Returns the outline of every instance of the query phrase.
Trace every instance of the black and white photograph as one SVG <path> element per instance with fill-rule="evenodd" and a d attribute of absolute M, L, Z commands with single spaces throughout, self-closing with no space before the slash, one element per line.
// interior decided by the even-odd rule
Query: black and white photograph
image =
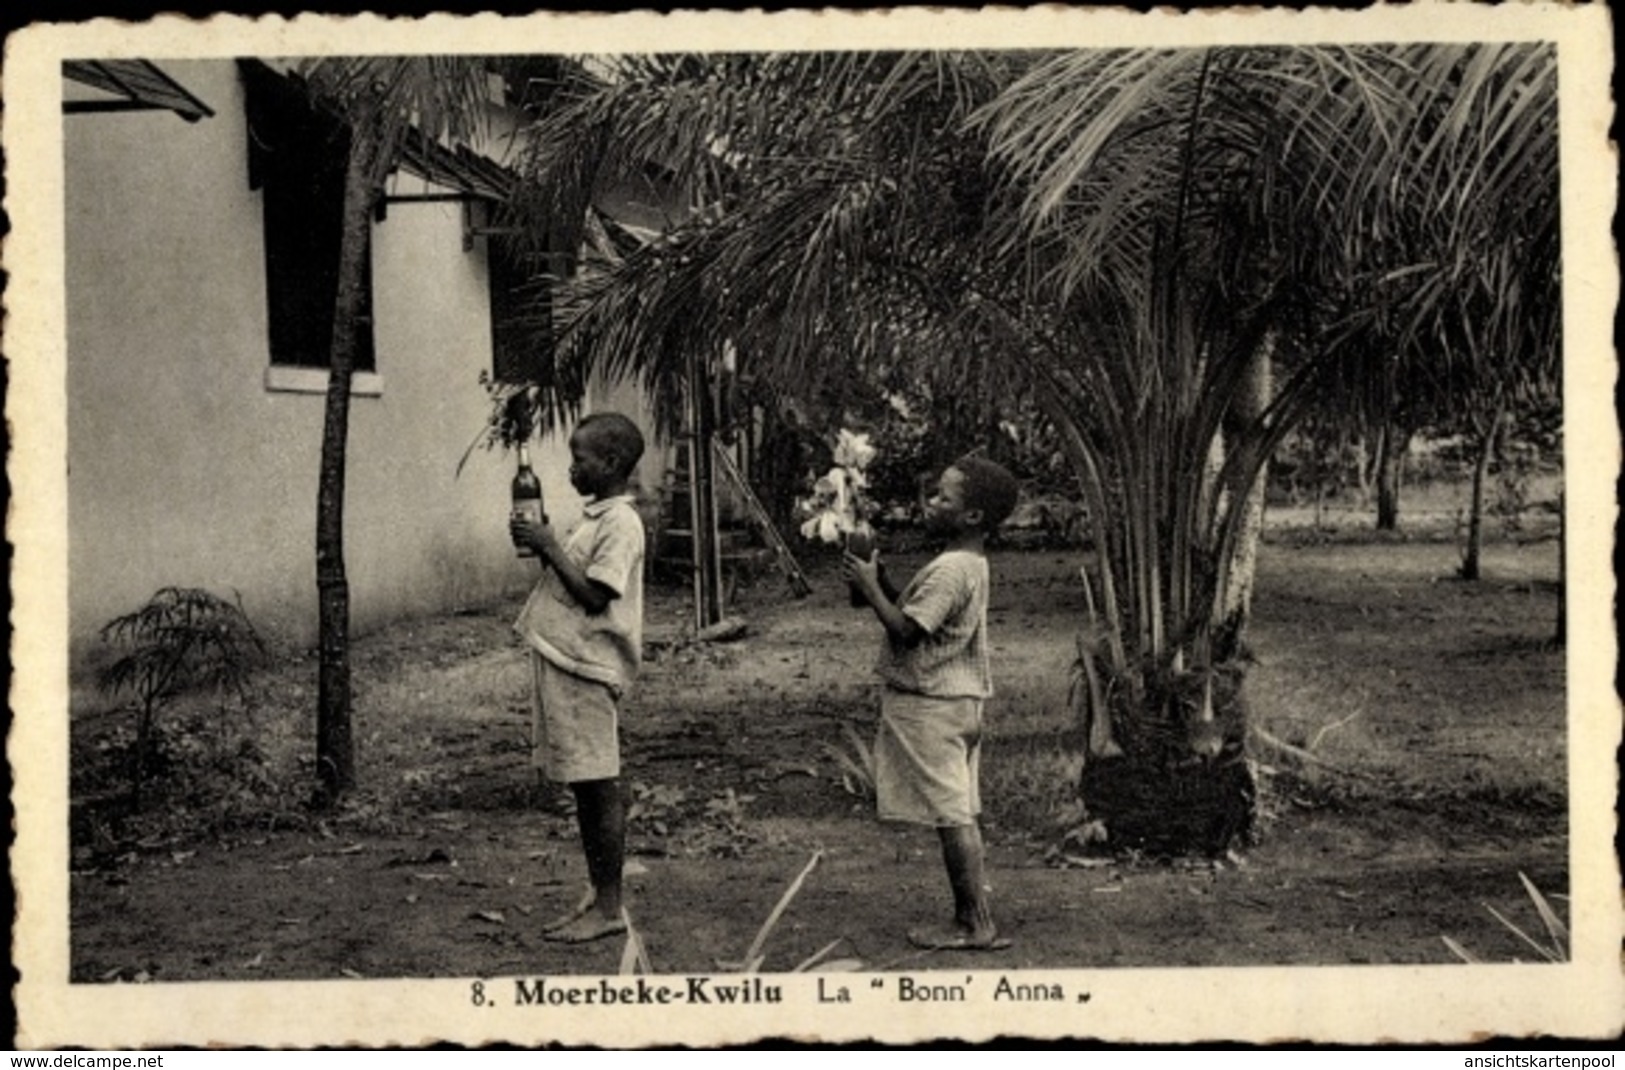
<path fill-rule="evenodd" d="M 18 1047 L 425 1045 L 729 1045 L 761 1040 L 1460 1043 L 1491 1036 L 1617 1037 L 1625 1023 L 1615 806 L 1619 736 L 1612 558 L 1618 449 L 1607 9 L 1426 4 L 1355 12 L 1158 13 L 1073 9 L 157 20 L 30 26 L 11 40 L 5 72 L 11 569 Z"/>

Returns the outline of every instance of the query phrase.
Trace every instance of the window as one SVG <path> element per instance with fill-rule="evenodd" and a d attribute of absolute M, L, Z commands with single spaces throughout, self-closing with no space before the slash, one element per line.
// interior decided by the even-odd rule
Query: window
<path fill-rule="evenodd" d="M 301 83 L 256 60 L 239 61 L 247 97 L 250 186 L 263 191 L 264 229 L 269 346 L 273 374 L 280 368 L 322 370 L 329 366 L 341 244 L 344 171 L 349 138 L 341 120 L 315 109 Z M 358 325 L 355 371 L 375 371 L 370 244 L 363 253 L 364 275 L 361 316 Z M 272 375 L 267 378 L 271 387 L 325 389 L 325 376 Z"/>
<path fill-rule="evenodd" d="M 264 219 L 271 363 L 275 364 L 325 368 L 329 366 L 340 257 L 343 197 L 343 159 L 336 168 L 314 166 L 328 161 L 312 159 L 309 170 L 292 170 L 267 178 L 264 188 Z M 370 240 L 363 256 L 362 310 L 357 332 L 355 367 L 359 372 L 375 369 L 371 308 Z"/>

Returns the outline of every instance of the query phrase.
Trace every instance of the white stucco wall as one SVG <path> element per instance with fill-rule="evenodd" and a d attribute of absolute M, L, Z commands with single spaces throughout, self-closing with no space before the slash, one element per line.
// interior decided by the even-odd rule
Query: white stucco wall
<path fill-rule="evenodd" d="M 261 199 L 248 187 L 242 90 L 232 62 L 164 62 L 165 70 L 216 110 L 216 116 L 191 125 L 166 112 L 77 115 L 64 117 L 68 374 L 70 631 L 77 661 L 92 646 L 96 628 L 167 584 L 238 590 L 254 622 L 280 643 L 311 643 L 315 628 L 314 524 L 323 396 L 267 389 L 268 350 Z M 457 477 L 457 461 L 484 424 L 487 403 L 477 375 L 491 364 L 484 244 L 463 252 L 461 213 L 455 204 L 396 204 L 374 232 L 375 340 L 382 395 L 352 398 L 345 540 L 356 632 L 394 617 L 478 603 L 528 582 L 532 566 L 515 559 L 504 528 L 512 458 L 477 450 Z M 537 465 L 555 518 L 572 521 L 580 502 L 568 486 L 564 445 L 556 440 L 537 451 Z"/>

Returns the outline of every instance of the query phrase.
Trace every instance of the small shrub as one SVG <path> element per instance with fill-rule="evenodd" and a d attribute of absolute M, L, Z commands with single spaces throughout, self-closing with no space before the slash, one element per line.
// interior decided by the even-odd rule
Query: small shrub
<path fill-rule="evenodd" d="M 107 696 L 127 695 L 132 701 L 138 718 L 131 767 L 132 807 L 140 809 L 144 777 L 152 761 L 156 713 L 179 695 L 196 690 L 234 691 L 247 703 L 246 684 L 253 669 L 265 660 L 265 646 L 242 608 L 239 596 L 229 602 L 203 589 L 167 587 L 160 590 L 140 609 L 109 621 L 100 631 L 101 639 L 125 652 L 97 674 L 97 688 Z"/>

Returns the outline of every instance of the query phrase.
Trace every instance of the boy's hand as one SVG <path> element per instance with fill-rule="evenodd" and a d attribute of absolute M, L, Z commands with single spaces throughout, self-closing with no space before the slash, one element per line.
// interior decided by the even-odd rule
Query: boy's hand
<path fill-rule="evenodd" d="M 558 546 L 557 537 L 545 519 L 539 525 L 522 514 L 516 513 L 510 516 L 510 534 L 515 547 L 526 547 L 534 551 L 544 560 L 551 561 Z"/>
<path fill-rule="evenodd" d="M 849 553 L 842 553 L 843 577 L 850 583 L 856 584 L 870 602 L 874 602 L 879 591 L 879 554 L 874 554 L 866 560 Z"/>

